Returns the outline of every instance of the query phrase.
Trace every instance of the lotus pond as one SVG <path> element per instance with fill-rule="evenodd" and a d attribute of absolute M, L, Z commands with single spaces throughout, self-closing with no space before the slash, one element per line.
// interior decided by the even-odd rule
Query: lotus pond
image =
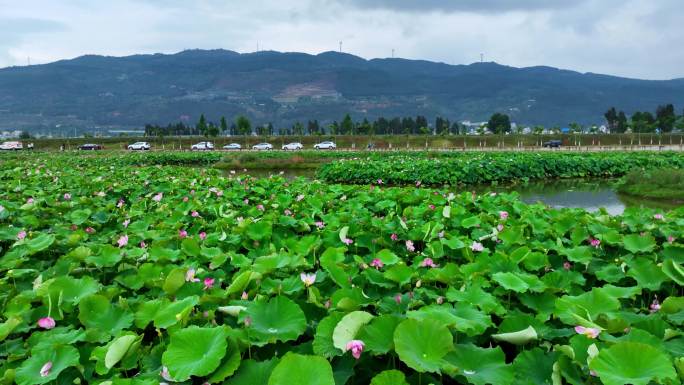
<path fill-rule="evenodd" d="M 518 194 L 463 193 L 447 188 L 336 185 L 301 179 L 230 177 L 217 171 L 175 166 L 146 165 L 105 157 L 77 158 L 37 156 L 33 158 L 5 157 L 0 163 L 0 384 L 155 384 L 162 383 L 355 385 L 450 384 L 681 384 L 684 374 L 684 243 L 684 210 L 627 209 L 621 217 L 578 209 L 548 210 L 546 206 L 524 203 Z"/>

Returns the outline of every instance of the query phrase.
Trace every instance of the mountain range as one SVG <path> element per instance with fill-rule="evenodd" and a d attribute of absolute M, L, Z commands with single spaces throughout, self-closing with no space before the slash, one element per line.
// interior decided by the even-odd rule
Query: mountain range
<path fill-rule="evenodd" d="M 324 124 L 341 119 L 349 112 L 354 119 L 424 115 L 432 122 L 438 116 L 457 121 L 485 121 L 494 112 L 507 113 L 516 123 L 528 125 L 565 126 L 572 122 L 584 124 L 602 124 L 604 112 L 612 106 L 629 113 L 639 110 L 654 110 L 660 104 L 673 103 L 679 107 L 684 106 L 684 79 L 658 81 L 633 79 L 590 73 L 582 73 L 543 66 L 518 68 L 488 62 L 460 65 L 394 58 L 368 60 L 345 53 L 327 52 L 316 55 L 267 51 L 243 54 L 226 50 L 188 50 L 173 54 L 159 54 L 118 57 L 88 55 L 46 64 L 0 69 L 0 130 L 20 129 L 36 133 L 53 133 L 140 129 L 147 123 L 164 125 L 180 121 L 194 124 L 202 113 L 211 121 L 218 121 L 222 115 L 231 120 L 244 113 L 256 124 L 272 123 L 278 128 L 315 119 Z"/>

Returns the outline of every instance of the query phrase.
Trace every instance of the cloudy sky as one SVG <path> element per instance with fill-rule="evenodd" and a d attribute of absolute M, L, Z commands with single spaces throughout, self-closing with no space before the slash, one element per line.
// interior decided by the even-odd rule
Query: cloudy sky
<path fill-rule="evenodd" d="M 482 52 L 486 60 L 514 66 L 548 65 L 581 71 L 654 79 L 684 77 L 684 7 L 681 0 L 111 0 L 0 0 L 0 66 L 26 65 L 28 56 L 34 64 L 87 54 L 124 55 L 139 53 L 171 53 L 190 48 L 223 48 L 243 52 L 255 52 L 258 42 L 261 49 L 315 53 L 338 49 L 338 42 L 343 40 L 343 51 L 367 58 L 390 57 L 394 48 L 396 56 L 460 64 L 478 61 Z"/>

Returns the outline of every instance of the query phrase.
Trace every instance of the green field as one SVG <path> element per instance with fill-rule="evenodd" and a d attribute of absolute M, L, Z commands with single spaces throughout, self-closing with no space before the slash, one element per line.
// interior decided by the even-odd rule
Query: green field
<path fill-rule="evenodd" d="M 235 176 L 210 167 L 224 154 L 164 152 L 139 154 L 98 153 L 81 155 L 37 152 L 0 156 L 0 384 L 213 384 L 326 385 L 521 384 L 680 384 L 684 378 L 684 243 L 684 210 L 629 209 L 621 216 L 524 204 L 516 194 L 466 193 L 455 187 L 416 187 L 413 174 L 410 187 L 388 187 L 385 181 L 402 182 L 396 163 L 479 162 L 484 154 L 429 157 L 425 154 L 331 162 L 332 169 L 359 161 L 358 168 L 382 173 L 383 183 L 338 184 L 312 180 Z M 668 153 L 606 153 L 582 158 L 604 176 L 665 162 L 680 163 L 681 156 Z M 515 155 L 520 174 L 509 167 L 503 179 L 543 176 L 554 163 L 561 177 L 581 163 L 572 154 L 546 154 L 541 175 L 532 154 L 497 154 L 486 161 L 496 163 Z"/>

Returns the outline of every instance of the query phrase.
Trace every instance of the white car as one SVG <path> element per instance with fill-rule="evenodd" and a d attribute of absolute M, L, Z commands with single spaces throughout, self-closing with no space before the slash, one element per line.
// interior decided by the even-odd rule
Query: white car
<path fill-rule="evenodd" d="M 22 142 L 16 141 L 7 141 L 0 144 L 0 150 L 22 150 L 23 146 Z"/>
<path fill-rule="evenodd" d="M 333 142 L 329 141 L 325 141 L 314 145 L 314 149 L 320 150 L 321 149 L 336 149 L 336 144 Z"/>
<path fill-rule="evenodd" d="M 253 150 L 272 150 L 273 148 L 273 146 L 269 143 L 260 143 L 253 146 L 252 147 Z"/>
<path fill-rule="evenodd" d="M 282 150 L 296 150 L 303 149 L 303 145 L 301 143 L 297 142 L 293 142 L 282 146 Z"/>
<path fill-rule="evenodd" d="M 224 148 L 222 149 L 231 150 L 239 150 L 242 148 L 240 144 L 236 143 L 231 143 L 222 147 Z"/>
<path fill-rule="evenodd" d="M 211 142 L 200 142 L 191 146 L 191 150 L 213 150 L 214 148 L 214 144 Z"/>
<path fill-rule="evenodd" d="M 137 142 L 127 146 L 128 150 L 150 150 L 151 147 L 149 143 L 147 142 Z"/>

